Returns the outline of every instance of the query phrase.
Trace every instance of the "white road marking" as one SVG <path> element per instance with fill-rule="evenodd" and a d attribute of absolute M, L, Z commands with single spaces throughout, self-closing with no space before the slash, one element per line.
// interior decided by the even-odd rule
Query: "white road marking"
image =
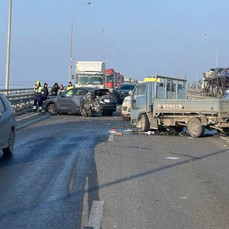
<path fill-rule="evenodd" d="M 108 135 L 108 140 L 106 141 L 113 141 L 114 139 L 114 135 Z"/>
<path fill-rule="evenodd" d="M 91 210 L 89 218 L 88 225 L 84 227 L 84 229 L 89 228 L 96 229 L 100 229 L 101 220 L 102 216 L 102 213 L 104 201 L 93 201 Z"/>
<path fill-rule="evenodd" d="M 18 121 L 21 121 L 26 119 L 40 115 L 40 113 L 36 113 L 30 112 L 32 113 L 29 113 L 22 115 L 18 117 L 16 117 L 17 122 Z"/>
<path fill-rule="evenodd" d="M 47 115 L 43 115 L 40 117 L 34 120 L 32 120 L 20 125 L 18 125 L 16 129 L 19 130 L 23 128 L 33 124 L 37 122 L 41 121 L 47 118 L 48 117 L 49 117 L 48 113 Z"/>

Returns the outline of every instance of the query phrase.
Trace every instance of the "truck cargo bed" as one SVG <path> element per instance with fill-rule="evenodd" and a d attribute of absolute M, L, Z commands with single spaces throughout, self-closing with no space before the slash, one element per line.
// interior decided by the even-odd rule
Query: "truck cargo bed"
<path fill-rule="evenodd" d="M 210 99 L 196 100 L 180 99 L 176 100 L 162 99 L 156 99 L 153 104 L 153 112 L 156 116 L 161 113 L 190 113 L 209 114 L 213 114 L 228 115 L 229 117 L 229 100 L 221 99 Z"/>

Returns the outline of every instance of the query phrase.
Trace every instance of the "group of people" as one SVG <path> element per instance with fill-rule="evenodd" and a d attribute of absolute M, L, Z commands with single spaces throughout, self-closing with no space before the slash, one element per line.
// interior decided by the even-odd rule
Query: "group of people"
<path fill-rule="evenodd" d="M 45 82 L 42 88 L 40 81 L 36 81 L 36 83 L 34 87 L 34 102 L 33 109 L 34 111 L 38 109 L 40 111 L 42 110 L 43 102 L 47 99 L 49 95 L 52 96 L 54 96 L 61 95 L 65 90 L 64 86 L 61 84 L 59 87 L 58 83 L 54 83 L 53 88 L 52 86 L 51 90 L 49 94 L 48 84 L 46 83 Z M 67 90 L 69 90 L 73 88 L 72 82 L 69 82 L 67 88 Z"/>

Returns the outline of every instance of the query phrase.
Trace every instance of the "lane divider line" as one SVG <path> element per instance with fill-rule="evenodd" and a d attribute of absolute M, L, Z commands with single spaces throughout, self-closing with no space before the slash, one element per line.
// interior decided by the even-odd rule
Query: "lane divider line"
<path fill-rule="evenodd" d="M 40 115 L 40 113 L 28 113 L 30 114 L 26 114 L 16 117 L 16 121 L 20 121 L 28 119 L 32 117 L 34 117 Z"/>
<path fill-rule="evenodd" d="M 83 227 L 85 228 L 83 229 L 100 229 L 100 226 L 102 217 L 102 213 L 104 202 L 105 201 L 93 201 L 91 210 L 89 218 L 88 225 Z"/>
<path fill-rule="evenodd" d="M 34 120 L 32 120 L 23 124 L 17 126 L 16 130 L 20 130 L 28 126 L 43 120 L 48 118 L 49 117 L 51 116 L 49 115 L 44 115 L 46 116 L 42 115 L 43 116 Z"/>
<path fill-rule="evenodd" d="M 106 141 L 113 141 L 114 139 L 114 135 L 108 135 L 108 140 Z"/>

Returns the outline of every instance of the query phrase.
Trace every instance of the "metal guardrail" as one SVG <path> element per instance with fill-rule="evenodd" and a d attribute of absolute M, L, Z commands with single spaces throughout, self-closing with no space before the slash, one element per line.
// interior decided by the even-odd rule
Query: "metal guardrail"
<path fill-rule="evenodd" d="M 1 89 L 0 92 L 0 93 L 5 94 L 13 108 L 16 112 L 25 108 L 27 108 L 32 107 L 34 98 L 34 93 L 33 88 L 22 88 L 18 89 L 8 89 L 10 90 L 5 89 Z"/>
<path fill-rule="evenodd" d="M 0 93 L 5 94 L 15 111 L 17 112 L 23 109 L 27 108 L 31 108 L 33 104 L 34 97 L 34 93 L 33 88 L 20 88 L 16 89 L 8 89 L 10 90 L 4 89 L 0 89 Z M 201 95 L 201 93 L 199 89 L 193 89 L 189 88 L 188 91 L 188 98 L 191 99 L 203 99 L 208 97 L 209 99 L 209 96 L 204 95 L 206 96 Z"/>

